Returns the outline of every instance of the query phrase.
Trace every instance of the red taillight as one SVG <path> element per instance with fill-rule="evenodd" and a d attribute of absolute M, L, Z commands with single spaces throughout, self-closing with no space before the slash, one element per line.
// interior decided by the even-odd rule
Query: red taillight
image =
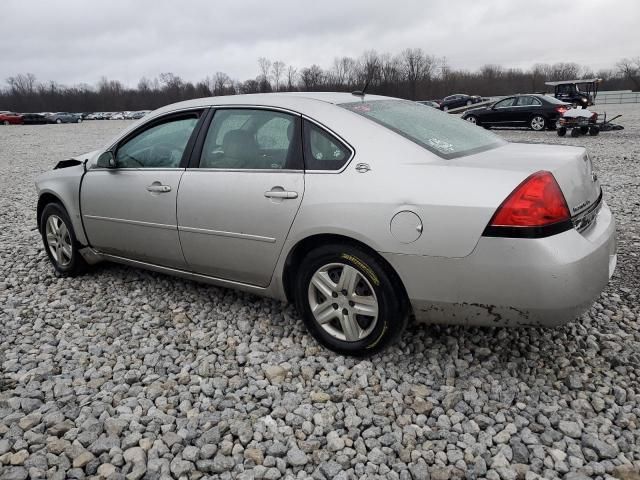
<path fill-rule="evenodd" d="M 559 107 L 555 107 L 555 111 L 561 114 L 564 114 L 567 110 L 568 112 L 568 108 L 563 106 L 557 106 Z"/>
<path fill-rule="evenodd" d="M 569 221 L 570 217 L 570 212 L 563 194 L 553 175 L 547 171 L 540 171 L 531 175 L 514 190 L 499 207 L 491 221 L 488 227 L 543 227 Z"/>

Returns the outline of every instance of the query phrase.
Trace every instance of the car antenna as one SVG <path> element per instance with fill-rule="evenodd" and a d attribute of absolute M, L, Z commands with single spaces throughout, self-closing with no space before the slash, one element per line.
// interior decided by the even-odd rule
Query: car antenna
<path fill-rule="evenodd" d="M 366 82 L 364 88 L 361 90 L 357 90 L 352 92 L 352 95 L 363 97 L 365 96 L 366 88 L 367 90 L 371 78 L 368 78 Z"/>

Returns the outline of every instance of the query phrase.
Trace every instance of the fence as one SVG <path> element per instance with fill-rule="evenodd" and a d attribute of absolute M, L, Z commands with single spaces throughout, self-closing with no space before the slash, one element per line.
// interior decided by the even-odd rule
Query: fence
<path fill-rule="evenodd" d="M 595 103 L 596 105 L 609 104 L 640 103 L 640 92 L 624 91 L 600 91 L 597 95 Z"/>

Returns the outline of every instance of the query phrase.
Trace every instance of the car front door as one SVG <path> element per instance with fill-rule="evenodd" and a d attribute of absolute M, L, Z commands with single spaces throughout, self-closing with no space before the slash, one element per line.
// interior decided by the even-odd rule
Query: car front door
<path fill-rule="evenodd" d="M 112 148 L 116 164 L 112 169 L 96 165 L 88 170 L 83 179 L 81 191 L 81 207 L 83 222 L 90 245 L 100 252 L 154 264 L 176 268 L 184 268 L 186 264 L 181 250 L 176 219 L 176 201 L 178 189 L 203 111 L 190 111 L 170 115 L 146 124 Z"/>
<path fill-rule="evenodd" d="M 497 126 L 503 126 L 508 124 L 510 116 L 513 112 L 513 108 L 516 98 L 514 97 L 508 97 L 497 102 L 488 110 L 482 118 L 482 123 Z"/>
<path fill-rule="evenodd" d="M 190 270 L 203 274 L 227 280 L 260 286 L 268 285 L 290 228 L 299 208 L 304 192 L 304 181 L 300 116 L 284 111 L 249 107 L 243 108 L 226 108 L 216 110 L 205 137 L 196 148 L 191 163 L 182 178 L 178 195 L 177 216 L 181 245 Z"/>

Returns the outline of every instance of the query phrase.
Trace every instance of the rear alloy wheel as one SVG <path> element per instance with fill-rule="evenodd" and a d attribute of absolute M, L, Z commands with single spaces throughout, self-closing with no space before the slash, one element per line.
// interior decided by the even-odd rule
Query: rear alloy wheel
<path fill-rule="evenodd" d="M 63 123 L 62 122 L 62 120 L 60 119 L 56 119 L 56 123 L 59 124 Z"/>
<path fill-rule="evenodd" d="M 80 117 L 78 118 L 76 123 L 80 123 L 84 120 Z"/>
<path fill-rule="evenodd" d="M 444 106 L 443 109 L 443 111 L 447 112 L 449 109 L 449 107 L 448 106 Z"/>
<path fill-rule="evenodd" d="M 59 274 L 73 276 L 81 273 L 85 270 L 87 265 L 78 250 L 75 234 L 66 210 L 59 203 L 50 203 L 44 208 L 40 222 L 40 229 L 46 252 L 54 268 Z"/>
<path fill-rule="evenodd" d="M 3 124 L 6 126 L 10 125 L 10 122 L 8 120 L 4 120 L 6 121 L 3 121 Z"/>
<path fill-rule="evenodd" d="M 467 106 L 471 106 L 473 102 L 470 100 L 469 99 L 466 103 Z"/>
<path fill-rule="evenodd" d="M 535 115 L 530 121 L 530 126 L 532 130 L 536 131 L 540 131 L 544 130 L 546 123 L 546 122 L 545 118 L 539 115 Z"/>
<path fill-rule="evenodd" d="M 404 293 L 398 288 L 398 283 L 377 258 L 358 248 L 348 245 L 328 245 L 309 252 L 299 268 L 296 295 L 296 305 L 310 333 L 324 346 L 339 353 L 357 356 L 372 355 L 399 337 L 408 323 L 407 303 L 404 299 Z"/>

